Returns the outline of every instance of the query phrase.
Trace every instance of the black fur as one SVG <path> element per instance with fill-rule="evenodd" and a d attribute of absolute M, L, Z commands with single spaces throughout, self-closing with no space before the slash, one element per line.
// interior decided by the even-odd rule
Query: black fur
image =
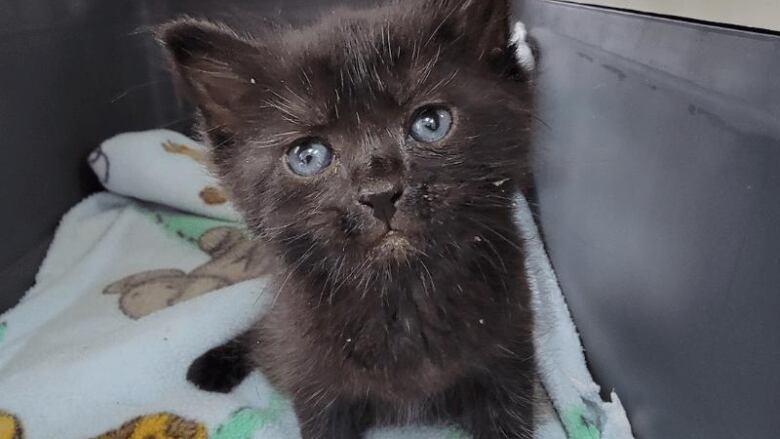
<path fill-rule="evenodd" d="M 202 390 L 219 393 L 229 393 L 247 377 L 254 367 L 250 359 L 251 350 L 249 345 L 252 341 L 250 334 L 243 334 L 228 342 L 214 348 L 197 358 L 189 368 L 187 374 L 187 379 Z"/>
<path fill-rule="evenodd" d="M 199 109 L 203 139 L 211 145 L 213 168 L 252 231 L 280 255 L 284 266 L 275 276 L 273 306 L 248 333 L 247 358 L 292 399 L 304 438 L 359 438 L 370 425 L 413 423 L 456 423 L 480 439 L 532 437 L 534 376 L 533 320 L 520 240 L 513 219 L 513 196 L 529 187 L 528 149 L 533 118 L 532 85 L 528 74 L 518 68 L 509 39 L 509 2 L 505 0 L 407 0 L 365 10 L 344 10 L 303 29 L 253 30 L 253 36 L 240 36 L 225 27 L 187 19 L 162 26 L 158 36 L 171 55 L 175 71 Z M 334 149 L 334 163 L 321 175 L 305 178 L 293 174 L 283 161 L 288 150 L 303 138 L 320 138 Z M 420 107 L 432 104 L 446 107 L 454 115 L 453 127 L 444 139 L 426 145 L 409 137 L 410 122 Z M 236 379 L 216 380 L 210 374 L 219 369 L 236 378 L 235 368 L 218 357 L 226 348 L 219 348 L 194 364 L 190 377 L 217 390 L 227 390 Z M 362 198 L 366 192 L 385 194 L 394 207 L 379 212 Z"/>

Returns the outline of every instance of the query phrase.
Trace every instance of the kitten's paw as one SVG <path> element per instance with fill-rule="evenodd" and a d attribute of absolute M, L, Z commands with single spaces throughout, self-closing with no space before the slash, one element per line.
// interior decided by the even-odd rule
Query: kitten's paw
<path fill-rule="evenodd" d="M 519 64 L 525 71 L 530 72 L 534 70 L 536 66 L 536 58 L 532 47 L 532 43 L 529 39 L 527 29 L 523 22 L 519 21 L 514 24 L 514 25 L 510 39 L 510 42 L 515 45 L 516 50 L 515 55 Z"/>
<path fill-rule="evenodd" d="M 243 352 L 237 352 L 237 347 L 230 344 L 225 344 L 207 352 L 195 360 L 187 371 L 187 379 L 201 390 L 220 393 L 229 393 L 247 377 L 253 368 Z"/>

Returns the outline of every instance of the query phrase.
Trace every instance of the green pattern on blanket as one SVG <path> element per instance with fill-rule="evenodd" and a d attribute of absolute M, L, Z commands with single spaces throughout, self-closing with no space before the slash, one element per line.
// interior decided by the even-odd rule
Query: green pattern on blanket
<path fill-rule="evenodd" d="M 272 392 L 267 408 L 243 408 L 236 411 L 224 422 L 209 435 L 209 439 L 250 439 L 254 437 L 256 432 L 279 422 L 285 412 L 290 411 L 291 407 L 288 400 L 276 392 Z M 456 428 L 452 427 L 447 429 L 446 436 L 447 439 L 471 439 L 468 434 Z"/>
<path fill-rule="evenodd" d="M 182 213 L 167 211 L 154 211 L 145 209 L 144 214 L 160 226 L 171 236 L 196 245 L 199 238 L 207 231 L 214 228 L 226 226 L 241 227 L 238 223 Z"/>
<path fill-rule="evenodd" d="M 570 439 L 600 439 L 600 434 L 597 428 L 588 421 L 585 416 L 586 410 L 584 406 L 578 406 L 572 409 L 563 411 L 561 417 L 566 430 Z"/>
<path fill-rule="evenodd" d="M 0 325 L 0 342 L 1 344 L 5 336 L 7 328 L 7 326 L 6 322 L 1 322 Z"/>
<path fill-rule="evenodd" d="M 268 407 L 263 409 L 247 408 L 240 409 L 232 414 L 230 418 L 216 429 L 211 435 L 211 439 L 251 439 L 256 431 L 279 421 L 283 412 L 289 408 L 288 402 L 277 393 L 273 392 Z"/>

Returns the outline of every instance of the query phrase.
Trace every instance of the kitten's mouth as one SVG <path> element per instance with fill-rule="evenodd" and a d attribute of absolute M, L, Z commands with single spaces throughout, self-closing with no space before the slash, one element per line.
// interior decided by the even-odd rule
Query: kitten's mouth
<path fill-rule="evenodd" d="M 380 240 L 380 245 L 384 245 L 389 244 L 393 245 L 400 244 L 409 244 L 408 238 L 401 232 L 394 230 L 389 230 Z"/>
<path fill-rule="evenodd" d="M 379 255 L 403 255 L 413 248 L 409 238 L 404 234 L 396 230 L 389 230 L 376 241 L 372 248 L 372 254 Z"/>

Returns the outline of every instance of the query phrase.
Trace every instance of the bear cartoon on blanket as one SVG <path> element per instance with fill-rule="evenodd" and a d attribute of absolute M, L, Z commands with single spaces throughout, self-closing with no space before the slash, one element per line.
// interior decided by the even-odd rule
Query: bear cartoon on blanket
<path fill-rule="evenodd" d="M 210 260 L 188 273 L 177 269 L 164 269 L 147 271 L 131 275 L 113 283 L 104 289 L 103 294 L 115 294 L 120 296 L 119 305 L 123 313 L 133 319 L 139 319 L 161 309 L 240 282 L 258 277 L 267 273 L 273 260 L 262 250 L 258 242 L 247 239 L 240 230 L 232 227 L 216 227 L 205 232 L 198 240 L 199 248 L 211 256 Z"/>

